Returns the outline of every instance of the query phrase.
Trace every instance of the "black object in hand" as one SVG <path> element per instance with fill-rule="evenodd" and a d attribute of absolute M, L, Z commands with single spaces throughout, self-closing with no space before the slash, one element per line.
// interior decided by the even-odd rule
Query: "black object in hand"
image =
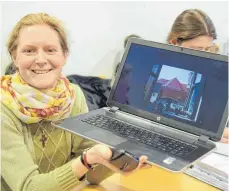
<path fill-rule="evenodd" d="M 117 150 L 113 148 L 111 148 L 112 152 L 112 156 L 109 162 L 117 168 L 123 171 L 131 171 L 137 168 L 139 163 L 139 158 L 128 152 L 124 150 Z"/>

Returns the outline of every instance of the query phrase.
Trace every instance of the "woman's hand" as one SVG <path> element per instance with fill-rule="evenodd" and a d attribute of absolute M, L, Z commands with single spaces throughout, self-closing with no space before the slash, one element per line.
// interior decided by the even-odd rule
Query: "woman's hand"
<path fill-rule="evenodd" d="M 228 128 L 225 128 L 224 131 L 222 139 L 221 138 L 220 142 L 225 143 L 229 144 L 227 143 L 229 143 L 228 136 Z"/>
<path fill-rule="evenodd" d="M 112 156 L 112 152 L 110 148 L 106 146 L 101 144 L 97 144 L 87 151 L 86 155 L 87 159 L 87 162 L 90 164 L 97 164 L 95 163 L 103 164 L 104 160 L 108 161 Z"/>
<path fill-rule="evenodd" d="M 117 168 L 111 164 L 110 165 L 109 161 L 112 156 L 112 152 L 110 148 L 105 145 L 99 144 L 97 145 L 96 145 L 87 151 L 86 155 L 87 159 L 87 162 L 90 164 L 94 164 L 99 163 L 97 164 L 102 164 L 105 166 L 106 166 L 115 172 L 125 175 L 129 175 L 129 174 L 138 170 L 141 168 L 148 168 L 151 166 L 147 164 L 146 163 L 148 158 L 146 157 L 148 156 L 141 156 L 139 159 L 139 164 L 137 168 L 132 171 L 128 172 L 125 172 Z"/>

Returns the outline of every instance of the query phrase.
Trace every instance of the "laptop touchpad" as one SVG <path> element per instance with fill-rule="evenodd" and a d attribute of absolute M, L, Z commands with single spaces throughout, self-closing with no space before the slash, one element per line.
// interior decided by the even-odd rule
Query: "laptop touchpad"
<path fill-rule="evenodd" d="M 87 137 L 99 142 L 113 146 L 115 146 L 124 142 L 127 141 L 127 140 L 112 133 L 108 131 L 101 131 L 100 129 L 96 129 L 94 130 L 88 131 L 84 133 Z"/>

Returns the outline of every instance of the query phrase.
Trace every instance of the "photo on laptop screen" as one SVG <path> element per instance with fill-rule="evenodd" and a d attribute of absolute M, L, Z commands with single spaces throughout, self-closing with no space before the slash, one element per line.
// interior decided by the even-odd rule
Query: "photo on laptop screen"
<path fill-rule="evenodd" d="M 194 56 L 162 49 L 134 44 L 132 44 L 129 51 L 113 96 L 113 100 L 121 104 L 123 104 L 160 116 L 213 132 L 217 132 L 223 114 L 227 103 L 228 93 L 228 65 L 224 62 L 202 57 Z"/>
<path fill-rule="evenodd" d="M 205 80 L 202 74 L 192 71 L 178 68 L 164 65 L 154 65 L 151 73 L 144 89 L 144 98 L 148 106 L 147 110 L 164 116 L 178 118 L 182 118 L 182 119 L 196 122 L 199 110 L 201 106 L 202 97 Z"/>

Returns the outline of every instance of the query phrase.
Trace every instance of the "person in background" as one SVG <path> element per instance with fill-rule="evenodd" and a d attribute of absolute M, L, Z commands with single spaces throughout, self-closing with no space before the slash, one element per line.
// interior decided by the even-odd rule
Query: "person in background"
<path fill-rule="evenodd" d="M 121 62 L 125 49 L 129 39 L 134 38 L 142 38 L 138 35 L 134 34 L 129 34 L 131 35 L 126 36 L 123 43 L 123 49 L 117 52 L 117 53 L 115 57 L 114 62 L 112 65 L 112 71 L 114 71 L 112 75 L 111 82 L 111 86 L 113 85 L 115 78 L 117 72 Z"/>
<path fill-rule="evenodd" d="M 16 73 L 16 69 L 13 63 L 11 63 L 6 67 L 4 75 L 5 74 L 6 75 L 10 75 Z"/>
<path fill-rule="evenodd" d="M 215 27 L 210 17 L 204 12 L 198 9 L 190 9 L 183 11 L 175 20 L 169 33 L 167 39 L 167 43 L 171 44 L 188 48 L 190 48 L 203 51 L 208 51 L 214 53 L 218 53 L 219 51 L 219 47 L 213 41 L 217 39 L 217 35 Z M 226 127 L 224 131 L 223 136 L 221 140 L 221 142 L 226 143 L 228 143 L 228 128 Z"/>
<path fill-rule="evenodd" d="M 111 175 L 115 172 L 126 174 L 113 166 L 109 161 L 112 156 L 112 150 L 108 147 L 102 144 L 97 144 L 84 138 L 67 132 L 55 127 L 65 118 L 87 112 L 88 110 L 84 96 L 79 86 L 71 84 L 62 73 L 62 67 L 65 65 L 69 50 L 66 33 L 62 24 L 59 20 L 46 14 L 40 13 L 26 15 L 14 27 L 7 43 L 7 47 L 15 68 L 15 73 L 11 75 L 5 75 L 1 77 L 1 164 L 1 191 L 19 190 L 28 191 L 70 191 L 78 185 L 84 180 L 88 180 L 91 184 L 98 184 L 103 180 Z M 147 159 L 146 155 L 139 158 L 139 165 L 134 171 L 145 166 Z M 98 174 L 91 175 L 94 171 Z"/>

